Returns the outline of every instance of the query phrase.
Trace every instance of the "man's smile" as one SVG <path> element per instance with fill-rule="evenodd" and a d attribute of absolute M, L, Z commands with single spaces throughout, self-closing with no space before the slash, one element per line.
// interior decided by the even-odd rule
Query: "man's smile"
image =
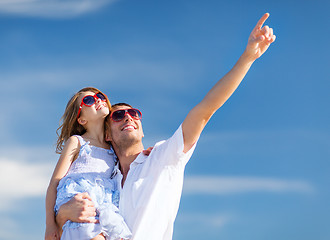
<path fill-rule="evenodd" d="M 122 130 L 122 131 L 129 130 L 134 130 L 137 128 L 135 126 L 131 125 L 127 125 L 123 127 Z"/>

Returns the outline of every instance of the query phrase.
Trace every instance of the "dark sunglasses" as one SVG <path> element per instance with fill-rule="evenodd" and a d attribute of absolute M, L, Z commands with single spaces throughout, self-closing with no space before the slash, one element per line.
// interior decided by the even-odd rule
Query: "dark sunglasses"
<path fill-rule="evenodd" d="M 127 113 L 128 114 L 132 117 L 132 118 L 136 120 L 140 120 L 142 118 L 142 114 L 138 109 L 130 108 L 129 109 L 125 109 L 117 110 L 111 113 L 110 118 L 111 119 L 115 122 L 118 122 L 124 119 Z"/>
<path fill-rule="evenodd" d="M 80 114 L 83 104 L 84 105 L 88 107 L 90 107 L 94 105 L 98 99 L 99 99 L 104 102 L 107 100 L 106 96 L 103 94 L 99 92 L 94 95 L 87 95 L 82 99 L 79 109 L 77 117 L 78 118 Z"/>

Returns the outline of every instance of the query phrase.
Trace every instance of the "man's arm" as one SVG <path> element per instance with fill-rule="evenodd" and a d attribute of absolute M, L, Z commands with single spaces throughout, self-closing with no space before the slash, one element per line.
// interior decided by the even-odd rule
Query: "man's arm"
<path fill-rule="evenodd" d="M 267 26 L 261 27 L 269 16 L 267 12 L 259 21 L 251 33 L 245 50 L 233 68 L 221 79 L 214 86 L 207 94 L 202 101 L 191 110 L 184 121 L 182 127 L 184 142 L 184 152 L 189 151 L 194 144 L 196 142 L 205 126 L 213 114 L 222 106 L 238 87 L 253 63 L 259 57 L 267 50 L 271 43 L 275 41 L 275 35 L 273 35 L 273 30 Z"/>
<path fill-rule="evenodd" d="M 96 216 L 96 210 L 92 201 L 92 200 L 88 194 L 89 193 L 80 193 L 76 195 L 71 199 L 71 200 L 64 204 L 60 206 L 59 210 L 56 217 L 56 222 L 61 230 L 63 226 L 67 220 L 70 220 L 74 222 L 96 223 L 97 221 L 96 219 L 92 218 L 90 218 Z"/>

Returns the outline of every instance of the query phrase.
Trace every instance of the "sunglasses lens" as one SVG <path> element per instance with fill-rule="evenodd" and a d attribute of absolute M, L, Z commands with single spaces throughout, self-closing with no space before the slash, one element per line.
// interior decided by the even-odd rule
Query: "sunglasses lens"
<path fill-rule="evenodd" d="M 128 112 L 131 117 L 137 120 L 140 119 L 141 119 L 141 112 L 139 110 L 135 109 L 127 109 Z"/>
<path fill-rule="evenodd" d="M 125 116 L 125 110 L 118 110 L 112 113 L 112 120 L 115 121 L 121 121 Z"/>
<path fill-rule="evenodd" d="M 137 120 L 141 119 L 142 117 L 142 116 L 141 112 L 137 109 L 126 109 L 122 110 L 118 110 L 113 112 L 111 116 L 112 120 L 116 122 L 123 120 L 125 118 L 126 112 L 133 118 Z"/>
<path fill-rule="evenodd" d="M 105 101 L 106 99 L 106 97 L 101 93 L 97 93 L 96 96 L 98 98 L 102 101 Z"/>
<path fill-rule="evenodd" d="M 88 106 L 92 106 L 95 102 L 95 101 L 94 97 L 89 95 L 90 96 L 85 96 L 83 99 L 83 103 Z"/>

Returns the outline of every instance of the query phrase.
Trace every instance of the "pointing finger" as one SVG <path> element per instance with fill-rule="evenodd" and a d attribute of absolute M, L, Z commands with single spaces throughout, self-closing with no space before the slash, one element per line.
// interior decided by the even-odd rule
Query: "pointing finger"
<path fill-rule="evenodd" d="M 265 13 L 260 19 L 256 25 L 255 28 L 256 29 L 260 30 L 262 26 L 269 16 L 270 14 L 269 13 Z"/>

